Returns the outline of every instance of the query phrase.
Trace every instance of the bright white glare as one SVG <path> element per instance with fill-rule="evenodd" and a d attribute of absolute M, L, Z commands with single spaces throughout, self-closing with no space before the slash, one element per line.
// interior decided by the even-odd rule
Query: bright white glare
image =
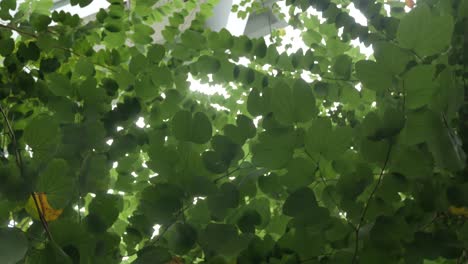
<path fill-rule="evenodd" d="M 251 62 L 248 58 L 244 57 L 240 57 L 238 62 L 237 63 L 237 64 L 247 67 Z"/>
<path fill-rule="evenodd" d="M 158 173 L 152 173 L 154 174 L 150 174 L 149 177 L 149 178 L 153 178 L 159 175 Z"/>
<path fill-rule="evenodd" d="M 123 127 L 119 126 L 115 129 L 118 131 L 124 130 L 123 129 Z"/>
<path fill-rule="evenodd" d="M 109 194 L 113 194 L 114 192 L 114 190 L 112 189 L 108 189 L 107 193 Z"/>
<path fill-rule="evenodd" d="M 136 178 L 137 176 L 138 178 L 138 174 L 136 172 L 132 171 L 131 174 L 132 176 Z"/>
<path fill-rule="evenodd" d="M 255 127 L 258 127 L 258 124 L 260 120 L 262 117 L 263 116 L 258 116 L 253 119 L 253 124 L 254 122 Z"/>
<path fill-rule="evenodd" d="M 346 219 L 347 215 L 347 212 L 339 212 L 339 215 L 342 219 Z"/>
<path fill-rule="evenodd" d="M 188 77 L 187 81 L 190 82 L 190 90 L 202 93 L 208 95 L 220 94 L 221 95 L 225 98 L 229 98 L 229 95 L 227 91 L 222 85 L 216 84 L 212 85 L 208 84 L 203 84 L 198 80 L 194 79 L 192 75 L 188 73 Z"/>
<path fill-rule="evenodd" d="M 147 162 L 143 162 L 142 165 L 143 168 L 148 168 L 147 164 L 145 163 Z"/>
<path fill-rule="evenodd" d="M 248 17 L 247 16 L 244 20 L 243 18 L 239 18 L 236 13 L 231 12 L 229 15 L 227 23 L 226 28 L 233 36 L 239 36 L 243 35 L 245 28 L 247 24 Z M 242 0 L 233 0 L 231 4 L 236 5 L 240 6 Z"/>
<path fill-rule="evenodd" d="M 154 231 L 151 237 L 151 239 L 152 239 L 159 234 L 159 233 L 161 226 L 162 225 L 156 224 L 157 225 L 153 226 L 153 229 Z"/>
<path fill-rule="evenodd" d="M 367 26 L 367 18 L 356 8 L 355 7 L 353 3 L 352 2 L 349 6 L 348 4 L 349 14 L 349 15 L 355 19 L 355 22 L 364 26 Z"/>
<path fill-rule="evenodd" d="M 110 139 L 106 141 L 106 144 L 110 146 L 112 145 L 113 141 L 113 139 Z"/>
<path fill-rule="evenodd" d="M 14 220 L 10 220 L 8 224 L 8 227 L 12 228 L 15 227 L 16 223 L 17 224 Z"/>
<path fill-rule="evenodd" d="M 363 84 L 359 83 L 354 86 L 356 90 L 361 91 L 362 89 L 362 85 Z"/>
<path fill-rule="evenodd" d="M 145 121 L 143 117 L 139 117 L 136 123 L 135 121 L 135 124 L 140 128 L 144 128 L 146 124 L 145 125 Z"/>
<path fill-rule="evenodd" d="M 372 102 L 371 107 L 374 108 L 375 108 L 377 104 L 374 100 L 374 102 Z"/>
<path fill-rule="evenodd" d="M 117 168 L 118 167 L 118 163 L 116 160 L 114 163 L 113 161 L 112 168 Z"/>
<path fill-rule="evenodd" d="M 209 105 L 211 106 L 217 110 L 220 111 L 230 111 L 230 109 L 225 107 L 218 104 L 216 104 L 213 103 Z"/>
<path fill-rule="evenodd" d="M 315 80 L 317 79 L 312 78 L 311 73 L 306 71 L 304 71 L 301 73 L 301 77 L 305 82 L 310 83 L 311 83 Z"/>
<path fill-rule="evenodd" d="M 96 194 L 92 193 L 89 193 L 90 196 L 94 198 L 95 196 L 96 198 Z"/>
<path fill-rule="evenodd" d="M 389 4 L 384 4 L 384 6 L 383 7 L 386 12 L 386 15 L 389 16 L 390 16 L 391 10 L 391 8 Z"/>

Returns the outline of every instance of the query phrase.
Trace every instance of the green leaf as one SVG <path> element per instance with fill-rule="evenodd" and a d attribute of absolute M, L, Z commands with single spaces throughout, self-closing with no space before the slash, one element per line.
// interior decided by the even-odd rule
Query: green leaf
<path fill-rule="evenodd" d="M 292 158 L 295 141 L 295 135 L 290 131 L 274 131 L 269 132 L 264 132 L 259 135 L 259 142 L 255 143 L 251 145 L 251 151 L 253 155 L 252 161 L 255 165 L 272 169 L 276 169 L 283 168 L 288 162 Z"/>
<path fill-rule="evenodd" d="M 47 76 L 48 84 L 48 86 L 51 91 L 54 95 L 61 96 L 67 96 L 72 94 L 73 92 L 71 84 L 69 78 L 61 74 L 57 73 L 52 73 Z"/>
<path fill-rule="evenodd" d="M 194 247 L 197 239 L 197 230 L 189 224 L 177 223 L 168 230 L 167 235 L 168 245 L 171 250 L 178 254 L 184 254 Z"/>
<path fill-rule="evenodd" d="M 135 54 L 130 61 L 129 66 L 129 70 L 132 74 L 136 75 L 141 72 L 145 70 L 146 70 L 147 66 L 148 66 L 148 62 L 145 56 L 140 53 Z"/>
<path fill-rule="evenodd" d="M 392 86 L 392 77 L 390 73 L 379 63 L 372 61 L 365 60 L 361 60 L 356 63 L 355 67 L 357 76 L 363 84 L 365 88 L 373 90 L 378 92 L 381 91 L 385 91 Z"/>
<path fill-rule="evenodd" d="M 148 60 L 152 63 L 156 63 L 160 62 L 163 58 L 165 54 L 165 47 L 161 45 L 157 44 L 155 44 L 148 48 L 147 56 Z"/>
<path fill-rule="evenodd" d="M 89 205 L 88 214 L 85 220 L 87 221 L 88 230 L 98 233 L 100 232 L 104 232 L 114 224 L 123 208 L 123 201 L 122 197 L 118 195 L 104 194 L 98 194 L 91 202 Z"/>
<path fill-rule="evenodd" d="M 454 25 L 452 16 L 448 15 L 436 15 L 426 4 L 421 4 L 411 12 L 402 18 L 397 33 L 397 39 L 401 46 L 405 48 L 411 49 L 417 54 L 422 57 L 437 54 L 445 50 L 451 42 Z"/>
<path fill-rule="evenodd" d="M 158 184 L 158 185 L 145 188 L 142 192 L 142 197 L 140 201 L 139 208 L 143 213 L 146 217 L 155 223 L 162 224 L 167 224 L 171 222 L 175 216 L 175 215 L 182 207 L 182 202 L 183 194 L 180 188 L 174 185 L 164 183 L 166 184 Z"/>
<path fill-rule="evenodd" d="M 206 143 L 211 138 L 212 134 L 212 127 L 211 123 L 208 118 L 204 113 L 200 112 L 195 113 L 193 117 L 191 113 L 187 111 L 178 111 L 172 121 L 174 134 L 177 139 L 183 141 L 190 141 L 195 143 L 202 144 Z"/>
<path fill-rule="evenodd" d="M 347 127 L 338 127 L 332 128 L 332 124 L 328 118 L 319 118 L 314 120 L 311 125 L 305 136 L 304 143 L 305 141 L 305 147 L 309 154 L 318 153 L 329 159 L 336 159 L 344 152 L 348 149 L 351 143 L 352 137 L 352 130 Z"/>
<path fill-rule="evenodd" d="M 4 56 L 5 57 L 11 54 L 13 51 L 15 47 L 15 43 L 13 39 L 9 38 L 5 38 L 7 39 L 0 39 L 0 55 Z"/>
<path fill-rule="evenodd" d="M 83 58 L 83 57 L 79 59 L 75 66 L 75 73 L 80 76 L 89 77 L 93 75 L 94 73 L 94 66 L 87 58 Z"/>
<path fill-rule="evenodd" d="M 221 67 L 221 64 L 219 60 L 213 57 L 204 55 L 199 58 L 197 62 L 197 67 L 198 71 L 204 74 L 210 74 L 215 73 L 219 71 Z"/>
<path fill-rule="evenodd" d="M 318 207 L 317 201 L 314 193 L 311 189 L 306 187 L 301 187 L 303 188 L 298 189 L 289 195 L 285 202 L 283 206 L 283 213 L 288 216 L 295 217 L 301 216 L 305 213 L 310 209 L 314 209 Z"/>
<path fill-rule="evenodd" d="M 32 120 L 26 127 L 24 133 L 24 137 L 25 143 L 31 147 L 33 154 L 35 159 L 41 160 L 45 160 L 53 156 L 60 141 L 61 135 L 59 127 L 57 121 L 53 117 L 46 115 L 39 115 Z"/>
<path fill-rule="evenodd" d="M 290 124 L 294 122 L 306 122 L 313 118 L 317 111 L 315 103 L 315 98 L 313 95 L 311 87 L 307 83 L 301 79 L 298 79 L 293 85 L 292 89 L 285 83 L 279 82 L 272 88 L 271 95 L 271 107 L 276 119 L 282 123 L 286 124 Z"/>
<path fill-rule="evenodd" d="M 39 175 L 38 180 L 36 187 L 36 192 L 42 192 L 46 194 L 48 201 L 53 208 L 58 209 L 65 208 L 68 203 L 72 198 L 75 188 L 75 179 L 72 177 L 70 169 L 66 161 L 61 159 L 52 159 L 48 164 L 44 171 Z"/>
<path fill-rule="evenodd" d="M 82 193 L 89 193 L 107 192 L 110 180 L 109 170 L 110 168 L 107 158 L 101 154 L 91 154 L 87 159 L 83 161 L 83 173 L 80 177 L 80 187 Z"/>
<path fill-rule="evenodd" d="M 245 247 L 246 247 L 245 240 L 241 237 L 238 234 L 237 228 L 235 226 L 227 224 L 221 224 L 209 223 L 200 235 L 200 239 L 199 243 L 204 247 L 213 251 L 219 254 L 229 256 L 235 256 L 239 252 Z M 220 243 L 220 238 L 223 238 L 224 243 Z"/>
<path fill-rule="evenodd" d="M 352 62 L 352 58 L 347 55 L 339 55 L 335 60 L 332 69 L 336 76 L 343 79 L 348 79 L 350 78 Z"/>
<path fill-rule="evenodd" d="M 172 258 L 171 255 L 168 250 L 164 248 L 159 246 L 155 247 L 154 246 L 150 246 L 144 248 L 139 251 L 138 252 L 138 256 L 136 260 L 132 263 L 139 264 L 145 264 L 149 263 L 160 264 L 165 264 L 170 262 Z"/>
<path fill-rule="evenodd" d="M 382 41 L 375 44 L 375 52 L 374 56 L 375 56 L 377 62 L 384 67 L 390 72 L 395 75 L 399 74 L 404 70 L 406 66 L 411 60 L 411 54 L 403 50 L 399 47 L 389 42 L 384 42 Z"/>
<path fill-rule="evenodd" d="M 7 264 L 13 264 L 19 262 L 25 255 L 28 248 L 28 242 L 25 235 L 21 230 L 14 228 L 0 228 L 0 262 Z"/>
<path fill-rule="evenodd" d="M 288 163 L 287 170 L 288 171 L 285 175 L 281 177 L 281 181 L 289 190 L 293 191 L 299 188 L 306 186 L 310 184 L 314 181 L 315 176 L 315 172 L 317 168 L 317 166 L 312 160 L 304 158 L 294 158 Z"/>
<path fill-rule="evenodd" d="M 411 109 L 416 109 L 428 104 L 431 98 L 435 91 L 434 76 L 435 68 L 431 65 L 420 65 L 413 68 L 405 74 L 404 80 L 404 84 L 407 95 L 406 100 L 406 106 Z"/>

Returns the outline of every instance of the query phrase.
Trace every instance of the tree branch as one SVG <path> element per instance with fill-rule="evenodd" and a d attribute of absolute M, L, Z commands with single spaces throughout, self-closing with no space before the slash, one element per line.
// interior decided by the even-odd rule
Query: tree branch
<path fill-rule="evenodd" d="M 371 200 L 375 194 L 381 182 L 387 165 L 390 157 L 391 151 L 393 144 L 390 144 L 387 152 L 384 164 L 382 168 L 377 182 L 370 195 L 366 202 L 365 206 L 363 210 L 358 224 L 355 233 L 355 247 L 353 256 L 352 260 L 352 264 L 356 263 L 358 253 L 359 243 L 359 232 L 361 227 L 363 223 Z"/>
<path fill-rule="evenodd" d="M 8 119 L 8 117 L 3 107 L 0 104 L 0 111 L 3 117 L 8 129 L 8 133 L 9 135 L 15 151 L 15 155 L 16 163 L 20 171 L 20 174 L 23 179 L 24 177 L 23 163 L 21 155 L 14 132 L 10 123 Z M 44 216 L 39 203 L 37 200 L 36 193 L 31 191 L 31 195 L 34 201 L 35 205 L 37 211 L 42 225 L 47 235 L 50 240 L 53 240 L 46 220 Z"/>

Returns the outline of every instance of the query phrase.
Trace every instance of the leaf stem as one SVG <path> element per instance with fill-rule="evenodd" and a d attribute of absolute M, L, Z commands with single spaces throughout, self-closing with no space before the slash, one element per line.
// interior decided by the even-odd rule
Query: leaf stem
<path fill-rule="evenodd" d="M 382 168 L 377 182 L 367 200 L 363 210 L 358 224 L 355 231 L 355 247 L 353 256 L 352 260 L 352 264 L 356 263 L 358 253 L 359 243 L 359 234 L 360 228 L 361 228 L 365 218 L 371 200 L 375 194 L 383 178 L 384 172 L 387 166 L 390 156 L 393 144 L 390 144 L 387 152 L 384 164 Z"/>
<path fill-rule="evenodd" d="M 2 28 L 14 31 L 21 35 L 29 36 L 30 37 L 37 38 L 38 36 L 33 33 L 27 32 L 15 27 L 9 25 L 1 24 L 0 23 L 0 28 Z"/>
<path fill-rule="evenodd" d="M 23 163 L 21 155 L 14 132 L 10 123 L 8 119 L 8 117 L 2 105 L 0 105 L 0 111 L 4 119 L 8 129 L 8 133 L 10 136 L 11 141 L 15 150 L 15 155 L 16 163 L 20 171 L 20 174 L 23 179 L 24 177 Z M 43 227 L 46 232 L 47 235 L 50 240 L 53 240 L 46 220 L 40 207 L 36 197 L 36 193 L 35 192 L 31 192 L 35 205 L 37 211 Z"/>

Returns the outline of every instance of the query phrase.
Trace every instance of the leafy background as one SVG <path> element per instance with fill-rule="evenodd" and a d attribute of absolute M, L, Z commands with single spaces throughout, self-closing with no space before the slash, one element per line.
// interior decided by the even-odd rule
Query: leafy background
<path fill-rule="evenodd" d="M 466 263 L 468 256 L 468 174 L 465 155 L 468 141 L 467 75 L 468 53 L 468 0 L 432 0 L 406 1 L 412 9 L 397 1 L 337 0 L 286 0 L 289 12 L 281 14 L 293 29 L 300 31 L 305 49 L 278 48 L 285 42 L 285 30 L 273 30 L 270 37 L 257 39 L 231 35 L 227 29 L 215 33 L 203 27 L 217 1 L 176 0 L 157 4 L 157 0 L 134 1 L 110 0 L 110 8 L 98 12 L 95 20 L 87 21 L 65 12 L 50 12 L 51 0 L 28 0 L 18 5 L 15 0 L 0 1 L 0 102 L 2 118 L 0 181 L 0 263 L 393 263 Z M 26 212 L 37 211 L 36 194 L 45 194 L 51 208 L 64 210 L 55 222 L 46 220 L 47 209 L 36 218 Z M 224 86 L 226 93 L 208 95 L 195 91 L 192 82 Z M 261 12 L 262 6 L 245 0 L 233 9 L 243 18 L 250 12 Z M 152 24 L 169 19 L 158 45 L 152 38 Z M 356 22 L 347 9 L 351 3 L 367 18 L 366 26 Z M 358 40 L 375 52 L 368 58 L 351 42 Z M 92 0 L 71 0 L 71 4 L 86 7 Z"/>

